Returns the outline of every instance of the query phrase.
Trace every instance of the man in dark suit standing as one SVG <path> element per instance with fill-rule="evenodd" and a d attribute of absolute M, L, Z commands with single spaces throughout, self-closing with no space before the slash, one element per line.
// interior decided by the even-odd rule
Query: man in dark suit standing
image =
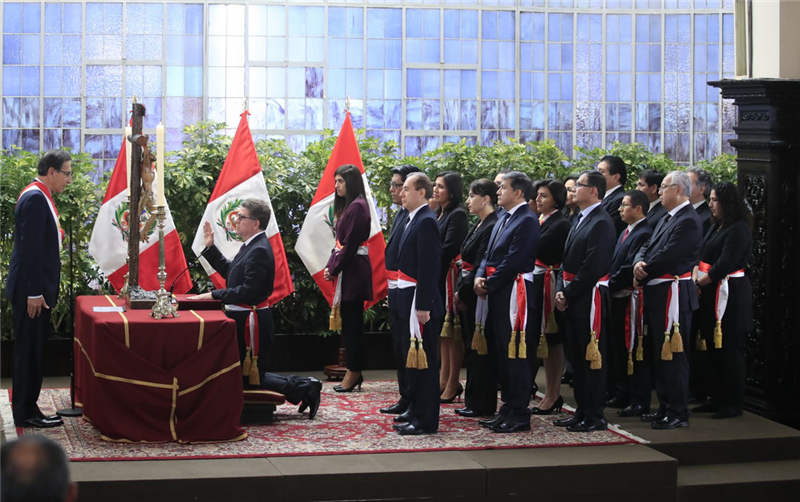
<path fill-rule="evenodd" d="M 21 193 L 16 204 L 14 242 L 6 288 L 7 296 L 12 305 L 15 340 L 12 402 L 14 422 L 17 427 L 47 428 L 63 425 L 62 419 L 56 415 L 44 416 L 37 404 L 43 378 L 44 345 L 51 332 L 50 321 L 50 310 L 58 301 L 61 244 L 64 237 L 53 195 L 62 193 L 71 181 L 71 156 L 64 150 L 49 150 L 41 158 L 38 165 L 38 175 Z"/>
<path fill-rule="evenodd" d="M 394 304 L 390 303 L 390 309 L 395 310 L 392 315 L 405 321 L 401 326 L 405 341 L 406 367 L 410 403 L 407 412 L 395 419 L 406 416 L 409 421 L 393 425 L 401 435 L 416 435 L 437 433 L 439 424 L 439 337 L 444 308 L 438 287 L 442 246 L 438 223 L 428 203 L 433 191 L 431 180 L 423 173 L 414 173 L 407 177 L 402 190 L 402 205 L 408 212 L 408 219 L 399 244 L 397 257 L 398 271 L 398 287 Z"/>
<path fill-rule="evenodd" d="M 576 204 L 580 209 L 567 240 L 561 270 L 559 274 L 555 304 L 558 309 L 565 312 L 567 345 L 573 370 L 573 383 L 578 407 L 573 417 L 553 421 L 554 425 L 565 427 L 572 432 L 587 432 L 607 429 L 607 423 L 604 417 L 607 364 L 602 364 L 601 360 L 606 359 L 608 300 L 608 276 L 614 250 L 614 227 L 609 215 L 601 206 L 605 190 L 605 178 L 599 171 L 588 171 L 581 174 L 574 187 Z M 601 314 L 600 321 L 593 315 L 598 309 Z"/>
<path fill-rule="evenodd" d="M 396 302 L 398 271 L 397 257 L 400 241 L 408 221 L 408 211 L 403 207 L 401 198 L 403 185 L 408 175 L 421 171 L 417 167 L 410 165 L 403 165 L 392 169 L 392 179 L 390 183 L 390 192 L 393 204 L 400 205 L 393 221 L 385 251 L 385 263 L 388 280 L 388 302 L 390 306 Z M 401 324 L 405 321 L 396 310 L 390 308 L 390 325 L 393 342 L 393 349 L 397 371 L 398 388 L 400 396 L 398 402 L 387 407 L 379 409 L 381 413 L 392 414 L 402 414 L 407 410 L 410 400 L 405 365 L 407 355 L 403 348 L 406 342 L 405 330 L 400 328 Z"/>
<path fill-rule="evenodd" d="M 661 200 L 668 213 L 657 226 L 651 238 L 640 250 L 635 259 L 634 274 L 636 281 L 635 286 L 642 285 L 644 292 L 644 311 L 649 333 L 644 359 L 655 365 L 656 390 L 660 405 L 657 413 L 642 415 L 642 420 L 651 420 L 653 429 L 672 429 L 688 426 L 688 388 L 689 382 L 688 343 L 683 343 L 682 333 L 691 333 L 692 312 L 698 308 L 698 300 L 695 286 L 691 281 L 692 270 L 699 262 L 702 239 L 702 225 L 699 217 L 689 202 L 693 183 L 684 171 L 673 171 L 665 177 L 661 186 Z"/>
<path fill-rule="evenodd" d="M 627 192 L 620 207 L 621 219 L 629 225 L 617 241 L 611 267 L 609 283 L 609 291 L 611 298 L 611 310 L 608 323 L 609 329 L 609 378 L 608 395 L 613 398 L 606 403 L 607 407 L 625 409 L 629 407 L 630 397 L 628 371 L 629 357 L 632 364 L 632 344 L 628 348 L 626 342 L 626 326 L 629 320 L 626 314 L 631 306 L 631 297 L 634 291 L 632 271 L 635 257 L 640 248 L 652 235 L 652 228 L 646 223 L 646 216 L 650 203 L 646 193 L 637 189 Z M 632 311 L 629 315 L 634 316 L 636 311 Z M 626 416 L 621 410 L 618 414 Z"/>
<path fill-rule="evenodd" d="M 692 182 L 692 193 L 689 200 L 700 218 L 703 228 L 703 236 L 711 224 L 710 218 L 711 212 L 706 199 L 710 194 L 713 187 L 713 182 L 709 173 L 703 168 L 692 167 L 685 170 Z"/>
<path fill-rule="evenodd" d="M 616 238 L 621 234 L 627 225 L 621 220 L 619 212 L 619 207 L 624 196 L 624 186 L 627 180 L 626 166 L 624 161 L 620 157 L 608 155 L 603 157 L 597 166 L 597 171 L 603 175 L 606 181 L 606 187 L 605 194 L 602 198 L 602 207 L 610 216 L 614 225 Z"/>
<path fill-rule="evenodd" d="M 667 212 L 661 202 L 659 195 L 660 186 L 664 178 L 664 174 L 654 170 L 647 169 L 640 173 L 636 189 L 642 191 L 648 198 L 649 207 L 646 213 L 646 221 L 653 230 Z"/>
<path fill-rule="evenodd" d="M 210 222 L 206 222 L 204 229 L 204 243 L 206 247 L 202 254 L 226 281 L 226 287 L 189 298 L 195 300 L 212 299 L 219 300 L 224 304 L 226 315 L 236 321 L 240 356 L 245 369 L 252 366 L 253 376 L 259 377 L 247 379 L 251 385 L 283 394 L 290 403 L 299 404 L 301 414 L 308 406 L 310 418 L 314 418 L 320 403 L 321 383 L 318 379 L 293 376 L 285 376 L 266 372 L 266 356 L 275 331 L 268 299 L 274 289 L 275 267 L 273 251 L 265 232 L 272 213 L 266 202 L 256 199 L 245 199 L 241 204 L 235 222 L 235 231 L 244 244 L 232 261 L 227 260 L 214 244 L 214 236 Z M 257 340 L 250 336 L 249 329 L 252 323 L 257 323 Z"/>
<path fill-rule="evenodd" d="M 476 273 L 473 290 L 482 298 L 488 297 L 489 313 L 494 328 L 500 381 L 504 403 L 497 416 L 479 423 L 498 433 L 506 433 L 530 430 L 530 412 L 528 408 L 531 394 L 532 366 L 528 358 L 535 357 L 536 327 L 530 326 L 526 332 L 525 322 L 519 322 L 517 326 L 511 324 L 510 312 L 512 305 L 516 309 L 520 295 L 531 298 L 533 290 L 531 273 L 535 265 L 540 233 L 538 221 L 528 205 L 534 187 L 528 176 L 520 172 L 512 171 L 504 174 L 498 192 L 498 205 L 505 210 L 496 223 L 489 241 L 486 253 Z M 530 307 L 514 316 L 519 320 L 526 319 L 532 308 L 532 302 L 526 302 Z"/>

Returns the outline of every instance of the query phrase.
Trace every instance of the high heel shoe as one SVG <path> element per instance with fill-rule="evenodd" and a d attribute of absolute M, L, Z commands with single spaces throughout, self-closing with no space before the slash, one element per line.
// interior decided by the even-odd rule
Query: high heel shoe
<path fill-rule="evenodd" d="M 353 392 L 354 389 L 358 388 L 359 391 L 361 391 L 362 384 L 364 380 L 363 375 L 360 375 L 354 385 L 348 388 L 346 388 L 340 385 L 335 386 L 334 389 L 337 392 L 342 393 L 346 393 Z"/>
<path fill-rule="evenodd" d="M 463 386 L 459 382 L 459 386 L 457 391 L 455 395 L 451 398 L 447 399 L 440 397 L 440 403 L 443 404 L 450 404 L 459 399 L 462 394 L 464 390 Z"/>
<path fill-rule="evenodd" d="M 563 396 L 559 396 L 559 398 L 555 402 L 552 407 L 548 409 L 544 409 L 537 407 L 531 409 L 531 413 L 534 415 L 549 415 L 555 413 L 561 413 L 564 402 Z"/>

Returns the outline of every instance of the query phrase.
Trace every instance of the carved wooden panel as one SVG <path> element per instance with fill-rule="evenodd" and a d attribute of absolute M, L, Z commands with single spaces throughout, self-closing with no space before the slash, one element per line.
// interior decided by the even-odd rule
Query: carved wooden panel
<path fill-rule="evenodd" d="M 745 174 L 742 178 L 742 190 L 748 203 L 752 209 L 754 218 L 753 241 L 753 256 L 747 272 L 752 284 L 753 296 L 754 329 L 749 333 L 745 342 L 745 348 L 747 367 L 747 384 L 763 389 L 764 382 L 765 334 L 767 307 L 767 271 L 766 267 L 767 257 L 768 222 L 767 205 L 768 196 L 767 185 L 767 179 L 765 174 Z"/>

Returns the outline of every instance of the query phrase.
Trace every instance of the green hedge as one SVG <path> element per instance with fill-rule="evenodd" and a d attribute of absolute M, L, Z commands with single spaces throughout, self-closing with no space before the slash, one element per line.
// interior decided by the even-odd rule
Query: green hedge
<path fill-rule="evenodd" d="M 498 170 L 505 168 L 526 172 L 533 179 L 552 177 L 563 179 L 570 173 L 592 168 L 602 156 L 610 153 L 621 156 L 635 173 L 648 167 L 662 171 L 676 169 L 675 165 L 665 154 L 651 154 L 643 145 L 614 143 L 610 149 L 576 149 L 579 157 L 571 162 L 552 140 L 527 144 L 499 142 L 490 147 L 449 142 L 419 157 L 400 158 L 398 144 L 367 137 L 359 130 L 358 142 L 374 195 L 385 223 L 394 211 L 388 189 L 392 167 L 408 163 L 418 166 L 432 177 L 445 169 L 462 173 L 465 184 L 482 177 L 493 179 Z M 295 153 L 284 140 L 260 140 L 256 146 L 294 278 L 295 294 L 281 302 L 275 310 L 278 333 L 327 332 L 328 306 L 294 249 L 297 236 L 335 142 L 334 131 L 325 131 L 323 139 L 308 145 L 303 153 Z M 199 292 L 211 286 L 191 249 L 191 244 L 233 139 L 220 132 L 227 126 L 221 123 L 200 122 L 184 129 L 187 138 L 181 150 L 170 153 L 165 176 L 169 202 L 196 288 Z M 93 225 L 108 183 L 108 175 L 98 187 L 89 176 L 96 167 L 85 153 L 73 156 L 73 183 L 56 199 L 68 237 L 62 256 L 61 299 L 53 312 L 53 326 L 58 333 L 72 331 L 74 296 L 94 293 L 90 283 L 106 292 L 111 290 L 86 251 Z M 0 157 L 0 274 L 3 284 L 2 313 L 10 312 L 5 295 L 5 283 L 13 242 L 14 208 L 18 194 L 35 175 L 38 156 L 13 147 Z M 732 155 L 722 155 L 714 159 L 696 164 L 711 172 L 715 180 L 736 181 L 736 161 Z M 370 331 L 387 329 L 388 314 L 384 301 L 366 313 Z M 3 340 L 12 337 L 10 315 L 4 315 L 0 330 Z M 636 176 L 629 176 L 629 185 L 635 185 Z"/>

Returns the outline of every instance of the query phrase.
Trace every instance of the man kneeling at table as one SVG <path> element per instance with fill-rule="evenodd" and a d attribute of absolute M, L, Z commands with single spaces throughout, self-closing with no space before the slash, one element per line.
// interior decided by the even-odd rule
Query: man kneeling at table
<path fill-rule="evenodd" d="M 264 357 L 259 361 L 259 347 L 268 348 L 274 335 L 273 319 L 267 300 L 272 293 L 275 274 L 275 265 L 273 252 L 265 231 L 271 216 L 270 209 L 266 202 L 256 199 L 247 199 L 242 202 L 235 220 L 235 231 L 244 244 L 232 261 L 226 259 L 214 243 L 214 236 L 210 222 L 206 222 L 204 228 L 204 243 L 206 247 L 202 255 L 221 276 L 226 279 L 226 288 L 191 297 L 190 300 L 203 300 L 214 299 L 222 301 L 226 315 L 236 321 L 240 356 L 242 362 L 246 389 L 255 387 L 283 394 L 290 403 L 299 404 L 299 413 L 309 409 L 309 418 L 314 418 L 320 403 L 322 384 L 318 379 L 295 376 L 285 376 L 264 371 Z M 251 323 L 256 325 L 251 332 Z M 261 350 L 262 354 L 266 355 L 266 350 Z"/>

